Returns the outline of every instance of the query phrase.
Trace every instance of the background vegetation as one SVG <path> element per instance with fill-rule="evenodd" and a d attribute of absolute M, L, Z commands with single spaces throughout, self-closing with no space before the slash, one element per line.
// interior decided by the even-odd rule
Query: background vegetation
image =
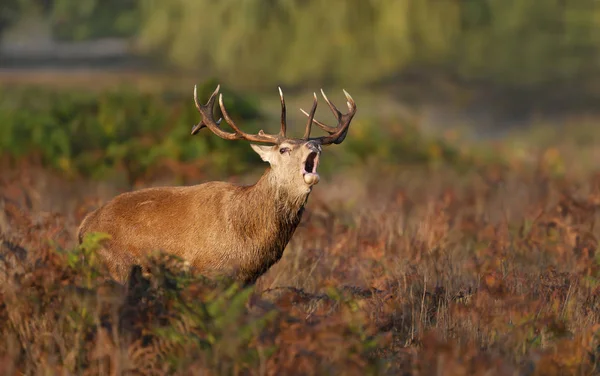
<path fill-rule="evenodd" d="M 228 78 L 233 82 L 298 84 L 307 79 L 319 82 L 329 79 L 350 84 L 381 82 L 412 70 L 444 74 L 466 81 L 482 80 L 497 85 L 522 85 L 533 86 L 575 80 L 584 85 L 586 77 L 598 75 L 599 70 L 600 6 L 594 0 L 557 1 L 516 0 L 504 1 L 475 0 L 452 2 L 409 0 L 395 1 L 367 0 L 322 2 L 318 1 L 271 1 L 221 2 L 184 0 L 165 2 L 151 1 L 142 2 L 143 19 L 139 35 L 143 51 L 157 51 L 181 66 L 206 69 Z M 235 62 L 238 58 L 246 63 L 241 67 Z M 262 82 L 267 76 L 270 82 Z M 249 81 L 260 76 L 256 82 Z"/>
<path fill-rule="evenodd" d="M 178 67 L 217 75 L 231 85 L 272 86 L 276 84 L 293 85 L 329 81 L 353 85 L 383 82 L 406 74 L 435 75 L 462 82 L 478 82 L 500 87 L 555 88 L 576 85 L 578 90 L 598 91 L 600 67 L 600 4 L 594 0 L 511 0 L 503 1 L 483 0 L 453 1 L 419 0 L 333 0 L 329 2 L 292 0 L 270 1 L 242 1 L 176 0 L 172 1 L 142 0 L 113 1 L 85 0 L 75 2 L 67 0 L 9 0 L 0 12 L 0 21 L 15 22 L 23 15 L 39 9 L 49 21 L 54 36 L 61 39 L 82 40 L 108 36 L 130 37 L 139 53 Z"/>
<path fill-rule="evenodd" d="M 200 119 L 191 94 L 185 95 L 178 91 L 151 94 L 125 88 L 95 92 L 73 89 L 54 90 L 42 87 L 24 86 L 0 91 L 0 149 L 5 162 L 13 166 L 19 161 L 27 160 L 51 168 L 65 176 L 104 179 L 124 177 L 130 185 L 157 176 L 169 169 L 171 177 L 182 179 L 199 178 L 203 173 L 223 177 L 264 165 L 245 142 L 230 142 L 215 136 L 206 129 L 193 138 L 190 134 L 191 129 Z M 412 124 L 382 126 L 380 120 L 366 118 L 355 122 L 355 137 L 347 142 L 348 148 L 333 151 L 330 162 L 322 167 L 325 172 L 348 165 L 376 160 L 380 163 L 449 163 L 467 166 L 475 162 L 474 157 L 437 138 L 425 136 Z M 275 132 L 272 126 L 277 121 L 265 115 L 252 98 L 229 91 L 224 91 L 224 102 L 233 118 L 243 123 L 247 131 L 256 132 L 262 128 Z M 199 101 L 206 101 L 218 83 L 211 80 L 201 85 L 198 91 Z M 215 116 L 221 116 L 217 104 Z"/>
<path fill-rule="evenodd" d="M 190 94 L 184 98 L 178 94 L 163 93 L 158 95 L 146 94 L 124 88 L 107 92 L 92 93 L 82 90 L 62 90 L 58 96 L 53 90 L 33 87 L 24 87 L 16 90 L 11 89 L 4 92 L 0 101 L 0 119 L 3 123 L 0 133 L 0 148 L 5 156 L 14 161 L 23 158 L 36 158 L 46 166 L 53 167 L 69 176 L 81 176 L 107 179 L 114 172 L 125 172 L 131 183 L 168 161 L 187 162 L 202 159 L 216 171 L 223 170 L 227 174 L 245 169 L 249 154 L 247 148 L 241 148 L 239 143 L 226 143 L 221 139 L 213 137 L 190 137 L 191 127 L 201 120 Z M 256 105 L 237 95 L 225 92 L 225 102 L 234 117 L 252 123 L 260 119 Z M 205 101 L 216 86 L 213 81 L 199 88 L 199 94 Z M 37 99 L 32 103 L 32 96 Z"/>

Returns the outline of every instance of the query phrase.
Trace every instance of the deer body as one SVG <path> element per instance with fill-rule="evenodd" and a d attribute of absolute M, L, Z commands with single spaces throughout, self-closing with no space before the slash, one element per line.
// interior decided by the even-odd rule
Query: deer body
<path fill-rule="evenodd" d="M 309 194 L 295 195 L 277 189 L 269 180 L 269 169 L 255 185 L 244 187 L 222 182 L 211 182 L 189 187 L 165 187 L 145 189 L 120 195 L 96 211 L 89 214 L 80 227 L 80 236 L 91 230 L 111 234 L 112 238 L 101 251 L 115 277 L 120 280 L 125 279 L 132 262 L 139 262 L 148 252 L 161 249 L 187 260 L 193 267 L 207 275 L 235 275 L 245 283 L 251 283 L 280 259 L 300 220 Z"/>
<path fill-rule="evenodd" d="M 261 131 L 256 136 L 243 133 L 229 118 L 220 98 L 221 111 L 236 133 L 223 132 L 212 118 L 212 107 L 218 87 L 205 107 L 196 103 L 204 120 L 192 130 L 192 135 L 205 126 L 221 137 L 233 137 L 274 144 L 274 146 L 250 145 L 270 166 L 255 185 L 239 186 L 224 182 L 209 182 L 193 186 L 148 188 L 119 195 L 84 218 L 78 230 L 79 242 L 87 232 L 106 232 L 112 237 L 104 243 L 98 255 L 105 261 L 114 278 L 123 282 L 133 264 L 138 264 L 151 252 L 161 250 L 180 257 L 206 276 L 230 276 L 246 284 L 253 283 L 282 257 L 284 250 L 297 228 L 312 188 L 319 180 L 317 169 L 322 145 L 338 141 L 345 136 L 349 122 L 341 122 L 336 129 L 315 121 L 316 95 L 303 140 L 285 138 L 285 106 L 282 94 L 282 131 L 278 137 L 266 135 Z M 314 139 L 307 138 L 313 122 L 331 135 Z M 333 112 L 335 107 L 325 97 Z M 351 109 L 351 98 L 347 95 Z"/>

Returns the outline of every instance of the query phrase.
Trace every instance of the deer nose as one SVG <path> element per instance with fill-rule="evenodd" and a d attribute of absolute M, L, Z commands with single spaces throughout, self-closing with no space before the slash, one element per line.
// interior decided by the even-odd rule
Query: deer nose
<path fill-rule="evenodd" d="M 312 151 L 317 152 L 321 152 L 321 147 L 319 144 L 311 142 L 309 142 L 304 145 Z"/>

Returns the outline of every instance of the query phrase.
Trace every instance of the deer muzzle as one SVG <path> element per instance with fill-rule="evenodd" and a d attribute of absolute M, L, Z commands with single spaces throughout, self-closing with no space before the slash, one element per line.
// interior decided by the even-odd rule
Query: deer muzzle
<path fill-rule="evenodd" d="M 317 169 L 319 161 L 319 153 L 313 150 L 307 157 L 303 165 L 303 176 L 305 183 L 311 186 L 316 184 L 319 182 L 320 178 L 317 172 Z"/>

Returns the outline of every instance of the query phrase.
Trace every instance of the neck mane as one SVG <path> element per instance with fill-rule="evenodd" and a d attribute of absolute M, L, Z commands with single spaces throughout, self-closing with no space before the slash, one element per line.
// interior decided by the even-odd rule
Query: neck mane
<path fill-rule="evenodd" d="M 262 203 L 263 207 L 273 210 L 283 219 L 289 217 L 294 217 L 305 205 L 310 193 L 300 193 L 293 187 L 286 184 L 288 182 L 280 182 L 269 166 L 258 181 L 253 185 L 244 188 L 245 194 L 247 198 L 251 202 Z M 262 208 L 254 208 L 259 211 Z"/>
<path fill-rule="evenodd" d="M 267 241 L 271 236 L 279 234 L 289 239 L 285 234 L 289 233 L 290 238 L 301 218 L 309 193 L 300 194 L 278 181 L 271 168 L 268 168 L 254 185 L 240 187 L 234 198 L 233 212 L 231 218 L 239 232 L 254 239 Z"/>

